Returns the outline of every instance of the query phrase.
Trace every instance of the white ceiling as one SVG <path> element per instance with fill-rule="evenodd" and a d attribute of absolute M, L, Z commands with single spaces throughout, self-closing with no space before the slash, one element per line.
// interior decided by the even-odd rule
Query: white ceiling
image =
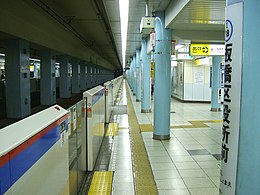
<path fill-rule="evenodd" d="M 167 27 L 173 29 L 173 34 L 176 36 L 181 38 L 185 40 L 198 41 L 224 42 L 224 38 L 225 12 L 226 0 L 189 0 L 187 4 L 184 7 L 169 24 Z"/>
<path fill-rule="evenodd" d="M 39 11 L 39 17 L 48 17 L 49 23 L 42 24 L 42 28 L 47 29 L 50 22 L 64 29 L 64 38 L 67 31 L 71 33 L 70 40 L 75 36 L 81 41 L 82 49 L 88 51 L 92 50 L 94 60 L 101 58 L 105 60 L 104 66 L 110 69 L 116 69 L 121 68 L 122 64 L 121 47 L 120 16 L 119 11 L 119 0 L 74 0 L 76 1 L 66 0 L 61 1 L 59 0 L 24 0 L 11 3 L 10 5 L 9 1 L 4 4 L 6 8 L 1 3 L 2 9 L 8 8 L 10 12 L 20 17 L 28 16 L 24 13 L 31 12 L 17 6 L 13 8 L 19 2 L 26 2 L 27 8 L 30 7 L 31 11 Z M 169 16 L 167 21 L 167 28 L 172 29 L 173 39 L 181 40 L 185 42 L 193 41 L 194 42 L 224 42 L 224 38 L 225 10 L 226 0 L 148 0 L 149 10 L 149 16 L 152 16 L 152 12 L 166 10 L 166 16 Z M 134 55 L 136 51 L 141 45 L 141 35 L 139 32 L 139 27 L 142 16 L 145 16 L 147 0 L 129 0 L 129 16 L 126 55 L 126 60 L 130 60 L 130 56 Z M 67 51 L 69 45 L 76 45 L 76 42 L 69 42 L 66 36 L 67 44 L 61 44 L 59 48 L 63 49 L 61 52 Z M 3 41 L 8 38 L 0 33 L 0 49 L 3 48 Z M 23 19 L 28 22 L 40 22 L 26 17 Z M 14 32 L 18 32 L 23 35 L 23 29 L 16 28 Z M 35 42 L 35 44 L 41 44 L 41 42 Z M 19 33 L 13 34 L 18 37 Z M 91 60 L 92 53 L 89 59 Z M 8 33 L 8 31 L 2 31 Z M 18 12 L 22 13 L 16 14 Z"/>
<path fill-rule="evenodd" d="M 226 0 L 148 0 L 149 10 L 149 14 L 151 17 L 152 12 L 166 10 L 170 3 L 174 6 L 185 3 L 185 6 L 181 9 L 179 13 L 174 14 L 175 16 L 171 21 L 167 27 L 173 30 L 173 39 L 181 40 L 184 42 L 190 41 L 199 42 L 203 41 L 220 42 L 224 42 L 224 33 L 225 11 Z M 146 0 L 129 0 L 129 16 L 127 40 L 126 60 L 129 60 L 131 56 L 135 54 L 137 48 L 140 48 L 141 44 L 141 35 L 139 32 L 139 27 L 141 19 L 145 14 Z M 117 48 L 120 56 L 122 62 L 121 51 L 120 23 L 118 5 L 118 0 L 103 0 L 107 11 Z"/>
<path fill-rule="evenodd" d="M 118 54 L 119 57 L 122 64 L 122 55 L 121 38 L 120 21 L 119 4 L 118 0 L 103 0 L 104 5 L 106 10 L 110 25 L 110 26 L 112 30 L 113 36 Z"/>
<path fill-rule="evenodd" d="M 139 27 L 141 19 L 146 13 L 146 0 L 129 0 L 129 6 L 128 29 L 127 37 L 126 54 L 126 60 L 130 60 L 130 56 L 134 55 L 137 48 L 140 48 L 141 44 L 141 35 L 139 32 Z M 119 11 L 118 4 L 118 0 L 103 0 L 107 13 L 113 33 L 114 39 L 116 43 L 118 50 L 120 56 L 120 60 L 122 61 L 121 52 L 121 47 L 120 26 Z M 149 15 L 151 16 L 153 11 L 158 11 L 165 10 L 170 1 L 171 0 L 150 0 L 148 1 L 149 9 Z"/>
<path fill-rule="evenodd" d="M 127 43 L 126 56 L 126 60 L 130 60 L 130 56 L 135 55 L 136 49 L 141 47 L 141 35 L 139 29 L 141 18 L 145 16 L 146 12 L 146 0 L 130 0 L 129 11 L 129 19 L 128 26 Z M 148 1 L 149 11 L 149 16 L 152 16 L 152 12 L 165 10 L 168 5 L 170 1 L 171 0 L 150 0 Z"/>

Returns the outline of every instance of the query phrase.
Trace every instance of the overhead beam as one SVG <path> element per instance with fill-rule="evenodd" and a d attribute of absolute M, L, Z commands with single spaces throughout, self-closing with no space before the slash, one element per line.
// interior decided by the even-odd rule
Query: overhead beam
<path fill-rule="evenodd" d="M 169 28 L 168 27 L 170 24 L 181 11 L 187 4 L 191 0 L 174 0 L 176 1 L 171 1 L 166 10 L 165 11 L 165 28 Z"/>
<path fill-rule="evenodd" d="M 225 32 L 223 31 L 210 31 L 192 30 L 173 30 L 172 32 L 173 35 L 179 37 L 184 40 L 205 40 L 211 41 L 209 40 L 215 41 L 219 41 L 224 42 L 225 38 Z"/>

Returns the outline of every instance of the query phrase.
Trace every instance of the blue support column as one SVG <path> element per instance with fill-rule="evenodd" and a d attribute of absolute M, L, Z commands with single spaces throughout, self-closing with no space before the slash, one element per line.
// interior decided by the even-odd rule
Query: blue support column
<path fill-rule="evenodd" d="M 221 109 L 221 102 L 219 100 L 219 90 L 221 90 L 220 87 L 220 65 L 222 61 L 222 56 L 213 56 L 212 59 L 212 79 L 211 96 L 211 111 L 220 111 Z"/>
<path fill-rule="evenodd" d="M 94 86 L 94 68 L 92 63 L 91 62 L 90 69 L 90 88 L 93 88 Z"/>
<path fill-rule="evenodd" d="M 100 67 L 97 67 L 97 74 L 96 72 L 97 80 L 97 85 L 99 85 L 101 83 L 100 78 Z"/>
<path fill-rule="evenodd" d="M 259 22 L 260 15 L 259 0 L 227 0 L 226 41 L 225 70 L 225 81 L 223 113 L 222 142 L 222 149 L 220 194 L 227 195 L 241 195 L 248 194 L 253 195 L 260 194 L 260 188 L 259 184 L 260 172 L 259 166 L 260 160 L 259 150 L 260 146 L 260 132 L 259 128 L 260 110 L 260 96 L 259 77 L 260 67 L 259 48 L 260 38 L 259 33 L 260 29 Z"/>
<path fill-rule="evenodd" d="M 134 92 L 134 62 L 132 58 L 131 65 L 131 80 L 132 92 Z"/>
<path fill-rule="evenodd" d="M 133 92 L 133 60 L 131 60 L 130 65 L 130 87 Z"/>
<path fill-rule="evenodd" d="M 109 79 L 108 76 L 108 72 L 105 68 L 104 70 L 104 75 L 105 81 L 106 83 Z"/>
<path fill-rule="evenodd" d="M 95 84 L 98 85 L 99 84 L 99 80 L 98 82 L 99 78 L 98 73 L 99 75 L 98 71 L 98 67 L 96 65 L 95 70 Z"/>
<path fill-rule="evenodd" d="M 99 67 L 95 66 L 95 83 L 96 87 L 98 84 L 98 78 L 99 80 L 98 75 L 98 68 Z"/>
<path fill-rule="evenodd" d="M 30 79 L 29 56 L 29 43 L 25 41 L 21 40 L 9 40 L 5 42 L 5 50 L 6 54 L 5 57 L 6 91 L 6 100 L 7 118 L 22 118 L 28 116 L 31 112 L 30 107 L 31 109 L 30 86 Z"/>
<path fill-rule="evenodd" d="M 105 83 L 107 81 L 106 76 L 106 71 L 103 67 L 102 70 L 102 82 Z"/>
<path fill-rule="evenodd" d="M 79 93 L 80 91 L 80 79 L 79 66 L 79 62 L 76 58 L 72 58 L 71 60 L 72 68 L 72 93 Z"/>
<path fill-rule="evenodd" d="M 89 67 L 88 71 L 89 69 L 89 88 L 92 88 L 93 84 L 93 77 L 92 72 L 93 70 L 92 65 L 90 62 L 88 67 Z"/>
<path fill-rule="evenodd" d="M 98 77 L 99 83 L 100 85 L 104 82 L 103 81 L 102 68 L 100 67 L 99 66 L 99 70 Z"/>
<path fill-rule="evenodd" d="M 97 87 L 98 83 L 98 68 L 99 67 L 95 66 L 95 84 Z"/>
<path fill-rule="evenodd" d="M 136 52 L 136 101 L 139 102 L 141 101 L 141 77 L 140 73 L 141 75 L 140 60 L 140 49 L 137 49 Z"/>
<path fill-rule="evenodd" d="M 95 78 L 95 84 L 97 87 L 98 83 L 98 68 L 99 67 L 95 66 L 95 76 L 94 74 Z"/>
<path fill-rule="evenodd" d="M 106 70 L 106 77 L 107 81 L 111 80 L 110 77 L 110 71 Z"/>
<path fill-rule="evenodd" d="M 104 82 L 107 82 L 108 81 L 107 74 L 107 70 L 105 69 L 103 69 L 103 72 Z"/>
<path fill-rule="evenodd" d="M 96 86 L 96 69 L 95 65 L 92 64 L 92 87 Z"/>
<path fill-rule="evenodd" d="M 150 78 L 150 55 L 147 54 L 147 43 L 146 39 L 143 39 L 142 42 L 142 50 L 141 48 L 142 56 L 141 62 L 142 64 L 142 91 L 141 108 L 141 112 L 143 113 L 147 113 L 151 112 L 151 97 Z"/>
<path fill-rule="evenodd" d="M 83 61 L 81 61 L 80 64 L 80 90 L 85 91 L 87 88 L 87 67 L 85 62 Z"/>
<path fill-rule="evenodd" d="M 137 86 L 136 81 L 136 55 L 134 55 L 133 58 L 133 95 L 136 95 L 136 84 Z"/>
<path fill-rule="evenodd" d="M 104 70 L 102 67 L 102 81 L 103 83 L 107 81 L 106 78 L 105 68 Z"/>
<path fill-rule="evenodd" d="M 41 105 L 52 105 L 56 103 L 56 84 L 55 65 L 55 55 L 54 51 L 50 50 L 42 50 L 41 53 L 40 75 L 40 84 L 41 88 L 40 89 Z"/>
<path fill-rule="evenodd" d="M 99 84 L 102 84 L 103 80 L 102 75 L 102 69 L 100 66 L 98 69 L 98 78 Z"/>
<path fill-rule="evenodd" d="M 156 12 L 156 21 L 155 28 L 156 34 L 155 57 L 155 71 L 154 94 L 154 129 L 153 138 L 160 140 L 170 139 L 170 99 L 171 95 L 170 91 L 171 87 L 170 85 L 171 63 L 171 58 L 170 53 L 172 34 L 170 30 L 164 28 L 165 24 L 165 19 L 164 12 Z"/>
<path fill-rule="evenodd" d="M 87 89 L 91 88 L 91 67 L 89 62 L 87 62 L 86 65 L 87 73 L 87 77 L 86 81 L 87 85 Z"/>
<path fill-rule="evenodd" d="M 70 65 L 69 60 L 69 56 L 65 55 L 61 55 L 63 56 L 60 56 L 60 97 L 63 98 L 67 98 L 71 97 L 71 78 L 69 72 Z"/>
<path fill-rule="evenodd" d="M 131 69 L 129 67 L 128 73 L 128 82 L 131 89 Z M 129 66 L 132 64 L 130 62 L 130 65 Z"/>

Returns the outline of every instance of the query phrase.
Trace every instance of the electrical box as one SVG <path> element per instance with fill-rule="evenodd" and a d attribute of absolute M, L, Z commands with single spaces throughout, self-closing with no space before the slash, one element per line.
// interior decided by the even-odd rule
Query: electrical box
<path fill-rule="evenodd" d="M 155 23 L 155 18 L 153 17 L 142 17 L 140 25 L 140 33 L 144 35 L 148 35 L 152 32 L 154 31 Z"/>

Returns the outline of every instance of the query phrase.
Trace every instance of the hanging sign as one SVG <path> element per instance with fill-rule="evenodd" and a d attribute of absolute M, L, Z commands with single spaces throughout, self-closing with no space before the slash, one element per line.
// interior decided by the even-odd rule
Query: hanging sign
<path fill-rule="evenodd" d="M 190 44 L 190 55 L 193 56 L 206 56 L 221 55 L 225 56 L 225 45 L 219 44 Z"/>
<path fill-rule="evenodd" d="M 151 46 L 154 47 L 155 47 L 155 32 L 151 32 L 153 33 L 150 33 L 150 38 Z"/>

